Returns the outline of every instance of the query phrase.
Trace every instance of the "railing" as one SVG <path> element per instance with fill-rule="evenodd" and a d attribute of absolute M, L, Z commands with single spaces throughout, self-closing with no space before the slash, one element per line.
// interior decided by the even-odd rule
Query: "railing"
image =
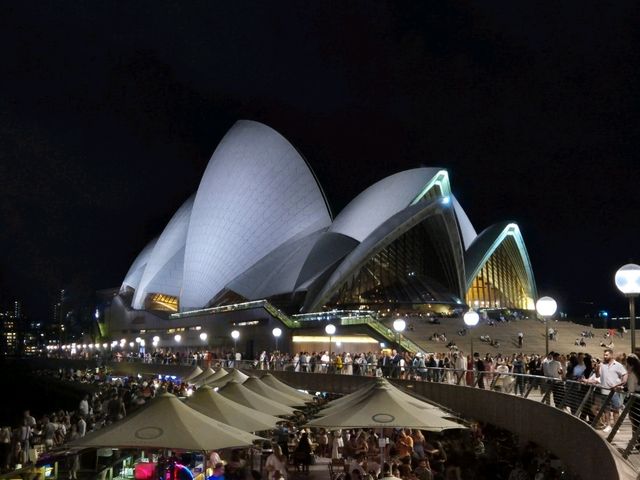
<path fill-rule="evenodd" d="M 377 320 L 370 316 L 363 316 L 359 317 L 345 317 L 341 319 L 341 325 L 366 325 L 374 330 L 390 342 L 393 342 L 399 344 L 401 348 L 412 353 L 414 353 L 422 350 L 422 348 L 414 342 L 403 336 L 396 335 L 393 331 Z"/>
<path fill-rule="evenodd" d="M 171 314 L 170 318 L 174 319 L 179 318 L 184 318 L 204 315 L 246 310 L 257 308 L 264 308 L 267 312 L 280 321 L 289 328 L 300 328 L 300 322 L 290 317 L 267 301 L 265 300 L 258 300 L 229 305 L 201 309 Z"/>
<path fill-rule="evenodd" d="M 375 364 L 352 365 L 351 369 L 343 367 L 341 371 L 337 371 L 335 365 L 326 363 L 304 364 L 257 362 L 242 362 L 236 366 L 242 369 L 281 370 L 323 374 L 338 373 L 345 374 L 351 370 L 353 375 L 370 376 L 383 376 L 391 378 L 445 383 L 472 388 L 482 388 L 510 395 L 515 395 L 552 406 L 587 423 L 595 429 L 602 430 L 608 442 L 618 446 L 624 458 L 628 458 L 631 453 L 640 453 L 640 410 L 640 394 L 604 389 L 599 384 L 557 379 L 533 375 L 465 370 L 446 368 L 426 368 L 418 370 L 412 367 L 401 368 L 397 365 L 388 366 L 386 370 Z"/>
<path fill-rule="evenodd" d="M 640 453 L 637 447 L 640 442 L 640 395 L 636 394 L 604 389 L 598 384 L 556 379 L 532 375 L 430 367 L 418 369 L 408 365 L 404 367 L 392 364 L 383 367 L 378 363 L 359 363 L 343 364 L 341 369 L 335 362 L 316 362 L 302 359 L 295 363 L 278 358 L 273 361 L 247 360 L 237 361 L 229 359 L 211 360 L 207 366 L 200 361 L 189 358 L 179 363 L 154 363 L 169 373 L 170 368 L 179 366 L 183 373 L 185 367 L 206 366 L 244 369 L 242 370 L 285 371 L 324 374 L 338 374 L 360 376 L 382 376 L 390 378 L 419 381 L 444 383 L 472 388 L 481 388 L 510 395 L 515 395 L 546 404 L 582 420 L 607 435 L 606 440 L 619 448 L 624 458 L 628 458 L 632 453 Z M 140 362 L 140 357 L 126 363 Z M 112 368 L 116 368 L 117 363 L 112 363 Z"/>

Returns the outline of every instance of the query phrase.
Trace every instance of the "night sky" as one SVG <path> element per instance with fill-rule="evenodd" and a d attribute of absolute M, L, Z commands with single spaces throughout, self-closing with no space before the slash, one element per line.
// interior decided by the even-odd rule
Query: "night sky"
<path fill-rule="evenodd" d="M 119 286 L 132 260 L 195 189 L 217 143 L 237 119 L 254 119 L 275 128 L 300 150 L 317 174 L 335 215 L 359 192 L 384 176 L 419 165 L 448 168 L 453 189 L 478 232 L 496 221 L 516 220 L 525 237 L 540 292 L 557 297 L 562 310 L 577 311 L 602 308 L 624 311 L 627 305 L 612 283 L 615 270 L 632 259 L 639 263 L 638 176 L 640 55 L 638 51 L 640 6 L 637 2 L 310 2 L 165 2 L 81 1 L 0 2 L 0 285 L 4 301 L 19 297 L 31 318 L 49 317 L 52 298 L 60 287 L 84 292 Z"/>

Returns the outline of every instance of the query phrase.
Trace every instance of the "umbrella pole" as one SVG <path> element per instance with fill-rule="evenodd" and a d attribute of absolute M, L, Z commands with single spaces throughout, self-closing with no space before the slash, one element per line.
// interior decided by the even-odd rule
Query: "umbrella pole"
<path fill-rule="evenodd" d="M 385 461 L 386 440 L 384 436 L 384 428 L 380 428 L 380 436 L 379 440 L 380 454 L 380 461 L 381 459 L 380 466 L 381 472 Z"/>

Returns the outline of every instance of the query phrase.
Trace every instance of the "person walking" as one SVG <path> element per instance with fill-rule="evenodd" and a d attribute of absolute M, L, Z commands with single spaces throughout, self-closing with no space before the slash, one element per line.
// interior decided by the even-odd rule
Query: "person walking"
<path fill-rule="evenodd" d="M 615 360 L 611 349 L 608 348 L 604 350 L 603 361 L 600 368 L 601 392 L 601 396 L 609 396 L 610 390 L 614 390 L 614 394 L 611 396 L 611 400 L 608 404 L 605 414 L 606 421 L 606 425 L 602 432 L 609 433 L 617 420 L 622 406 L 622 399 L 619 392 L 627 383 L 628 375 L 627 371 L 624 366 Z"/>

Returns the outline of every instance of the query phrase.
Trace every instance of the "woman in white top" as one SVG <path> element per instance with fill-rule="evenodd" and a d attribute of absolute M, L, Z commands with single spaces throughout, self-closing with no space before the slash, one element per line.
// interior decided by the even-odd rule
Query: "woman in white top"
<path fill-rule="evenodd" d="M 342 373 L 346 375 L 353 375 L 353 362 L 350 353 L 346 353 L 344 360 L 343 365 Z"/>
<path fill-rule="evenodd" d="M 496 390 L 510 392 L 511 382 L 511 377 L 507 376 L 510 373 L 509 368 L 506 364 L 502 359 L 496 368 L 495 371 L 498 376 L 495 382 L 495 386 Z"/>
<path fill-rule="evenodd" d="M 300 356 L 297 352 L 293 358 L 294 371 L 296 372 L 300 372 L 301 370 L 300 360 Z"/>
<path fill-rule="evenodd" d="M 268 480 L 274 480 L 274 478 L 279 478 L 276 476 L 276 472 L 279 472 L 281 478 L 287 479 L 287 465 L 288 461 L 286 456 L 282 452 L 280 445 L 275 444 L 273 447 L 273 452 L 267 458 L 265 462 L 265 469 L 267 472 L 267 476 Z"/>

